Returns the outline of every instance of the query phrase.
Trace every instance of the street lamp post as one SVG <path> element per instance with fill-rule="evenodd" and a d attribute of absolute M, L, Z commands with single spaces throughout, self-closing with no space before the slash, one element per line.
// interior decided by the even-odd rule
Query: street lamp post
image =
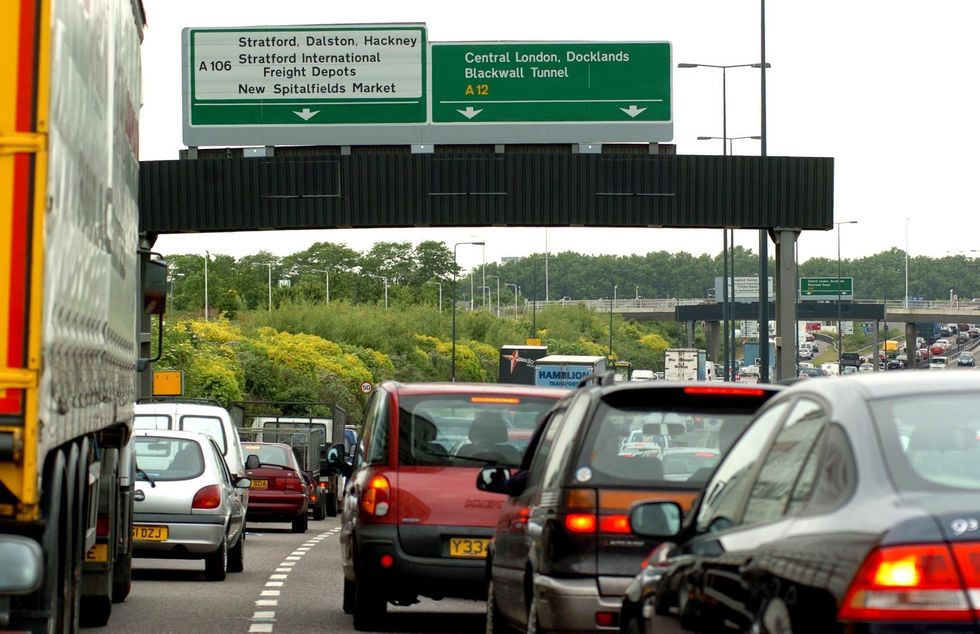
<path fill-rule="evenodd" d="M 384 303 L 386 310 L 388 307 L 388 278 L 384 276 L 370 273 L 365 273 L 369 276 L 382 280 L 384 285 Z"/>
<path fill-rule="evenodd" d="M 325 291 L 326 303 L 329 304 L 330 302 L 330 282 L 329 269 L 319 269 L 311 268 L 310 270 L 314 272 L 320 272 L 326 274 L 326 287 Z"/>
<path fill-rule="evenodd" d="M 482 246 L 486 243 L 482 241 L 471 241 L 469 242 L 463 242 L 454 244 L 453 253 L 454 258 L 453 263 L 452 298 L 452 341 L 451 364 L 451 381 L 456 382 L 456 314 L 457 264 L 457 247 L 463 245 L 475 245 Z"/>
<path fill-rule="evenodd" d="M 438 294 L 439 292 L 438 301 L 439 311 L 441 314 L 442 308 L 442 285 L 440 281 L 431 280 L 425 283 L 436 284 L 438 287 Z"/>
<path fill-rule="evenodd" d="M 487 277 L 496 279 L 497 302 L 496 309 L 496 316 L 499 317 L 500 315 L 500 280 L 499 276 L 495 275 L 488 275 Z M 493 304 L 492 297 L 491 299 L 491 307 Z"/>
<path fill-rule="evenodd" d="M 204 267 L 204 294 L 205 298 L 204 315 L 205 321 L 209 321 L 209 294 L 208 279 L 209 277 L 208 272 L 210 255 L 208 251 L 206 251 Z"/>
<path fill-rule="evenodd" d="M 609 317 L 609 345 L 608 356 L 612 358 L 613 334 L 613 310 L 617 296 L 618 285 L 613 285 L 613 291 L 612 298 L 610 302 Z"/>
<path fill-rule="evenodd" d="M 252 265 L 261 266 L 266 266 L 268 269 L 268 311 L 271 312 L 272 292 L 271 272 L 273 264 L 271 263 L 257 262 Z"/>
<path fill-rule="evenodd" d="M 905 295 L 904 308 L 908 310 L 909 292 L 909 262 L 908 239 L 908 217 L 905 220 Z"/>
<path fill-rule="evenodd" d="M 723 304 L 724 358 L 726 381 L 734 369 L 734 320 L 730 318 L 730 312 L 728 294 L 728 273 L 723 270 L 724 281 L 722 298 Z M 722 69 L 723 117 L 723 134 L 720 138 L 723 142 L 723 157 L 728 155 L 730 142 L 727 133 L 727 70 L 731 68 L 769 68 L 769 64 L 759 63 L 724 65 L 693 63 L 680 63 L 677 68 L 709 68 Z M 723 269 L 728 268 L 728 229 L 723 229 Z M 732 263 L 731 270 L 733 295 L 734 293 L 734 230 L 731 230 L 732 254 Z M 760 290 L 763 295 L 762 299 L 768 301 L 764 296 L 765 291 L 761 290 L 761 286 L 768 281 L 760 278 Z M 768 353 L 768 346 L 760 346 L 760 350 L 764 349 L 766 354 L 762 356 L 765 360 Z M 760 136 L 738 137 L 739 138 L 763 138 Z M 766 374 L 762 376 L 767 379 L 768 365 L 765 367 Z M 729 345 L 729 329 L 731 333 L 731 342 Z M 710 137 L 698 137 L 699 141 Z M 768 319 L 766 319 L 766 332 L 768 324 Z M 763 329 L 760 323 L 760 331 Z"/>
<path fill-rule="evenodd" d="M 510 283 L 504 283 L 505 286 L 514 288 L 514 317 L 516 321 L 518 312 L 518 303 L 519 285 Z M 499 292 L 498 294 L 498 303 L 499 301 Z"/>
<path fill-rule="evenodd" d="M 838 266 L 837 285 L 838 290 L 837 307 L 837 317 L 838 359 L 838 373 L 841 373 L 840 363 L 843 350 L 842 347 L 842 329 L 841 306 L 841 289 L 842 285 L 841 278 L 841 259 L 840 226 L 844 224 L 857 224 L 856 220 L 835 222 L 837 233 L 837 262 Z M 875 362 L 877 365 L 877 358 Z"/>

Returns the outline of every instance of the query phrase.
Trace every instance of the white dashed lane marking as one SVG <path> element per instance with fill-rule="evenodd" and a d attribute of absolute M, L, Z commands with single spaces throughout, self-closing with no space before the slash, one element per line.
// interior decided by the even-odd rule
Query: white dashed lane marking
<path fill-rule="evenodd" d="M 265 584 L 266 588 L 282 588 L 288 578 L 288 574 L 299 560 L 322 540 L 337 533 L 340 528 L 336 528 L 310 539 L 295 550 L 278 565 Z M 273 632 L 273 625 L 276 619 L 274 610 L 257 610 L 253 613 L 248 633 L 268 633 Z M 255 600 L 256 607 L 278 607 L 278 599 L 265 598 Z M 260 597 L 277 597 L 281 596 L 281 590 L 275 589 L 265 589 L 260 592 Z"/>

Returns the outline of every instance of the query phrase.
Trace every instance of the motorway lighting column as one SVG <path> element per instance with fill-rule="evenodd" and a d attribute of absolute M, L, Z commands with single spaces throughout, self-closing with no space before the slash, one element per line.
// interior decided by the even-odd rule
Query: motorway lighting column
<path fill-rule="evenodd" d="M 838 372 L 841 373 L 840 363 L 843 350 L 842 345 L 841 288 L 842 284 L 841 279 L 841 257 L 840 226 L 844 224 L 857 224 L 856 220 L 835 222 L 837 233 L 837 262 L 838 266 L 837 285 L 838 290 L 837 307 L 837 318 L 838 360 Z M 874 363 L 877 364 L 877 358 Z"/>
<path fill-rule="evenodd" d="M 516 284 L 508 283 L 503 284 L 508 287 L 513 287 L 514 291 L 514 315 L 516 321 L 518 312 L 518 302 L 519 286 Z M 499 300 L 499 292 L 498 294 L 498 302 Z"/>
<path fill-rule="evenodd" d="M 457 277 L 457 252 L 458 246 L 465 245 L 475 245 L 482 246 L 486 243 L 482 241 L 471 241 L 467 242 L 462 242 L 454 244 L 453 253 L 453 264 L 452 297 L 452 331 L 451 335 L 452 341 L 451 364 L 451 381 L 456 382 L 456 315 Z M 471 275 L 471 284 L 472 282 L 472 273 Z"/>

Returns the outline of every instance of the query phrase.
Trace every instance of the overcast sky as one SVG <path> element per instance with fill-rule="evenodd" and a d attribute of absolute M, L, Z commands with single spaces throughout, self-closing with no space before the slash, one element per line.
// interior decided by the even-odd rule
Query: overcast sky
<path fill-rule="evenodd" d="M 768 153 L 772 156 L 827 156 L 835 158 L 835 220 L 859 222 L 842 228 L 840 241 L 843 258 L 863 257 L 894 247 L 905 248 L 907 230 L 909 254 L 937 257 L 978 248 L 974 235 L 980 131 L 977 112 L 980 4 L 974 0 L 771 0 L 767 4 L 767 75 Z M 143 48 L 142 159 L 175 159 L 181 147 L 181 31 L 182 27 L 424 22 L 431 42 L 497 40 L 670 41 L 673 48 L 674 141 L 678 154 L 721 154 L 721 141 L 697 141 L 697 136 L 722 136 L 721 70 L 675 68 L 679 61 L 723 65 L 758 62 L 760 58 L 760 0 L 645 0 L 641 2 L 559 2 L 499 0 L 479 3 L 369 0 L 358 2 L 275 0 L 144 0 L 148 21 Z M 266 249 L 280 256 L 299 251 L 318 241 L 341 242 L 358 251 L 368 251 L 375 242 L 486 240 L 485 249 L 460 247 L 458 260 L 463 268 L 537 251 L 561 252 L 628 254 L 661 250 L 716 254 L 722 249 L 720 230 L 610 229 L 560 228 L 521 228 L 462 228 L 454 229 L 340 230 L 161 236 L 156 246 L 162 253 L 222 253 L 238 257 Z M 728 70 L 728 133 L 730 137 L 760 134 L 759 70 Z M 830 232 L 805 232 L 800 239 L 800 259 L 837 256 L 837 234 Z M 758 251 L 758 231 L 737 231 L 736 243 Z M 735 154 L 758 154 L 758 140 L 735 140 Z"/>

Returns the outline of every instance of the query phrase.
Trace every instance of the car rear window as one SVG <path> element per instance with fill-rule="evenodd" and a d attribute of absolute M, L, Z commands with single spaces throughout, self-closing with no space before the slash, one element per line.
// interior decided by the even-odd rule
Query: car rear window
<path fill-rule="evenodd" d="M 399 401 L 399 463 L 405 465 L 433 465 L 467 467 L 478 467 L 492 463 L 515 467 L 520 464 L 523 454 L 542 415 L 556 402 L 552 399 L 510 395 L 433 394 L 402 396 Z"/>
<path fill-rule="evenodd" d="M 253 443 L 243 444 L 243 452 L 247 458 L 250 455 L 258 455 L 260 463 L 265 464 L 293 467 L 292 452 L 289 447 L 273 445 Z"/>
<path fill-rule="evenodd" d="M 719 399 L 715 404 L 712 398 L 673 399 L 665 397 L 600 402 L 591 422 L 579 455 L 578 467 L 589 467 L 588 484 L 595 485 L 655 487 L 660 486 L 702 486 L 707 480 L 715 466 L 745 427 L 754 412 L 770 395 Z"/>
<path fill-rule="evenodd" d="M 193 479 L 201 475 L 204 469 L 204 460 L 200 445 L 194 441 L 185 439 L 149 436 L 135 437 L 134 449 L 139 478 L 146 479 L 147 475 L 151 481 L 173 481 Z"/>
<path fill-rule="evenodd" d="M 953 489 L 980 490 L 980 402 L 980 394 L 934 394 L 909 396 L 872 403 L 876 426 L 882 439 L 887 465 L 898 488 L 903 491 L 913 491 Z"/>

